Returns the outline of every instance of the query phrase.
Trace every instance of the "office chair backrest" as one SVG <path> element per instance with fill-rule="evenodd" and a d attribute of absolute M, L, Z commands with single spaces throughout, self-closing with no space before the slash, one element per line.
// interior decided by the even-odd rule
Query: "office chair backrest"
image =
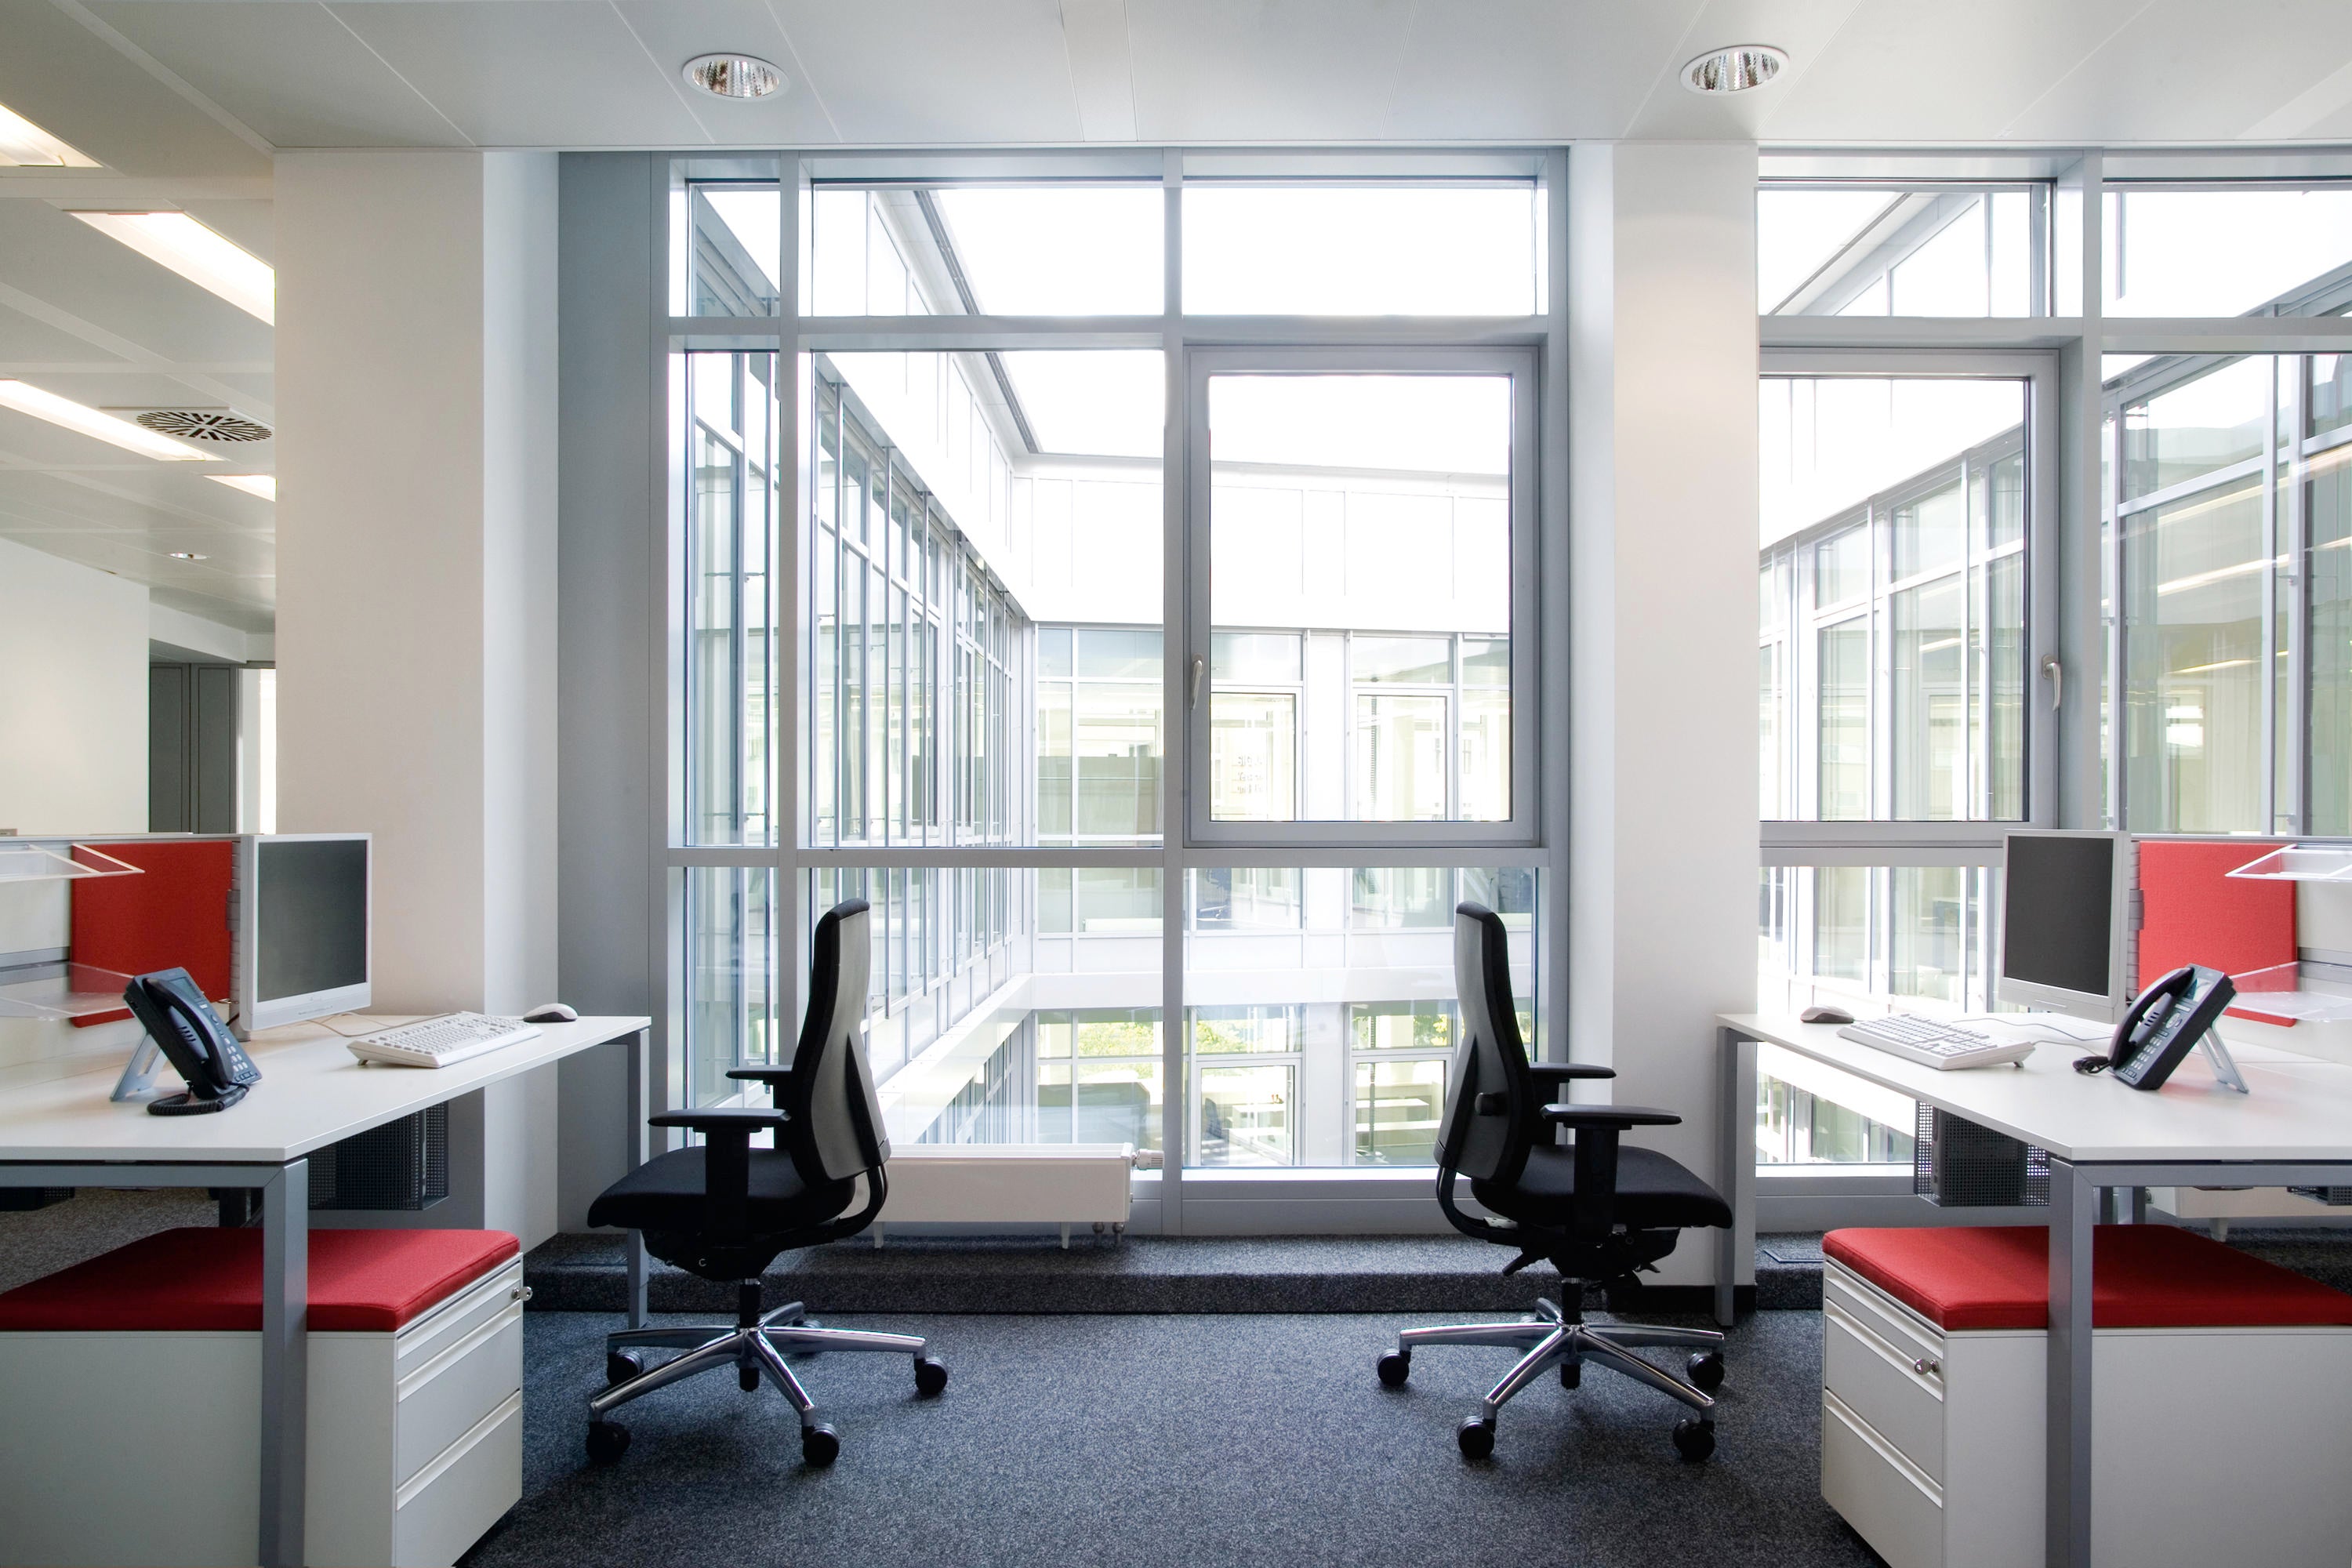
<path fill-rule="evenodd" d="M 1479 1181 L 1514 1182 L 1526 1165 L 1530 1140 L 1525 1130 L 1533 1112 L 1535 1090 L 1517 1025 L 1509 976 L 1507 934 L 1499 915 L 1481 905 L 1467 901 L 1457 906 L 1454 956 L 1462 1035 L 1453 1060 L 1442 1130 L 1440 1165 Z"/>
<path fill-rule="evenodd" d="M 786 1093 L 787 1121 L 781 1135 L 803 1181 L 813 1184 L 838 1182 L 880 1167 L 890 1154 L 877 1097 L 859 1037 L 867 1007 L 871 957 L 869 905 L 853 899 L 835 906 L 819 920 L 814 932 L 808 1005 Z"/>

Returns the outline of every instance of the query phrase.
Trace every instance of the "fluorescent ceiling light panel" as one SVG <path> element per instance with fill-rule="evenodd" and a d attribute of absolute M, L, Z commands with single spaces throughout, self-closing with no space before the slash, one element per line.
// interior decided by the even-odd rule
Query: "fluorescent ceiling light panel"
<path fill-rule="evenodd" d="M 97 161 L 90 158 L 0 104 L 0 166 L 100 167 Z"/>
<path fill-rule="evenodd" d="M 205 478 L 271 502 L 277 500 L 277 488 L 274 475 L 232 475 L 206 474 Z"/>
<path fill-rule="evenodd" d="M 72 211 L 75 217 L 244 310 L 267 323 L 274 324 L 275 276 L 273 268 L 182 212 L 121 212 Z"/>
<path fill-rule="evenodd" d="M 0 405 L 136 453 L 163 461 L 215 461 L 221 459 L 100 410 L 86 406 L 17 380 L 0 378 Z"/>

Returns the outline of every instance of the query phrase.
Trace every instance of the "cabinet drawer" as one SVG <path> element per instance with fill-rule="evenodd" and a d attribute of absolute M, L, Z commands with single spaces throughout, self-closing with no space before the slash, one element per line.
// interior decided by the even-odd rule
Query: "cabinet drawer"
<path fill-rule="evenodd" d="M 1834 1302 L 1824 1302 L 1823 1384 L 1927 1475 L 1940 1483 L 1944 1479 L 1945 1416 L 1939 1362 L 1922 1356 L 1907 1357 Z"/>
<path fill-rule="evenodd" d="M 477 1542 L 520 1497 L 522 1419 L 520 1394 L 513 1393 L 400 1491 L 394 1519 L 393 1561 L 396 1568 L 446 1568 Z"/>
<path fill-rule="evenodd" d="M 1824 1303 L 1836 1305 L 1886 1344 L 1905 1362 L 1918 1359 L 1943 1362 L 1947 1346 L 1943 1331 L 1831 1259 L 1824 1262 Z"/>
<path fill-rule="evenodd" d="M 394 1340 L 394 1375 L 404 1379 L 446 1351 L 450 1346 L 471 1336 L 479 1326 L 525 1298 L 520 1257 L 478 1280 L 402 1329 Z"/>
<path fill-rule="evenodd" d="M 400 1378 L 396 1420 L 395 1477 L 404 1484 L 520 1388 L 523 1329 L 521 1303 L 509 1301 L 501 1311 L 477 1323 L 470 1333 L 446 1345 L 439 1353 Z"/>
<path fill-rule="evenodd" d="M 1920 1474 L 1832 1394 L 1823 1394 L 1822 1434 L 1822 1491 L 1823 1497 L 1892 1568 L 1943 1568 L 1942 1500 L 1933 1482 Z"/>

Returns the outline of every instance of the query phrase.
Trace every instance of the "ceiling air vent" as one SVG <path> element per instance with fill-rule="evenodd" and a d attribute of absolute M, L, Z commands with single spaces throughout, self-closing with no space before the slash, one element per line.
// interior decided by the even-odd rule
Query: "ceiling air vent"
<path fill-rule="evenodd" d="M 190 440 L 217 443 L 247 443 L 269 440 L 274 433 L 269 426 L 223 409 L 166 409 L 138 412 L 134 416 L 137 425 L 164 435 Z"/>

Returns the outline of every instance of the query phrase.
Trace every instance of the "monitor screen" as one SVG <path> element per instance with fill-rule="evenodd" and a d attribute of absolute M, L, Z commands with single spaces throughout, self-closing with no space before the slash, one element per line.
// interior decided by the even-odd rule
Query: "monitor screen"
<path fill-rule="evenodd" d="M 265 1003 L 363 984 L 368 982 L 368 843 L 362 839 L 265 839 L 258 844 L 256 931 L 257 1002 Z"/>
<path fill-rule="evenodd" d="M 2108 996 L 2116 839 L 2104 835 L 2083 836 L 2014 834 L 2007 838 L 2002 973 L 2004 979 L 2098 997 Z"/>

